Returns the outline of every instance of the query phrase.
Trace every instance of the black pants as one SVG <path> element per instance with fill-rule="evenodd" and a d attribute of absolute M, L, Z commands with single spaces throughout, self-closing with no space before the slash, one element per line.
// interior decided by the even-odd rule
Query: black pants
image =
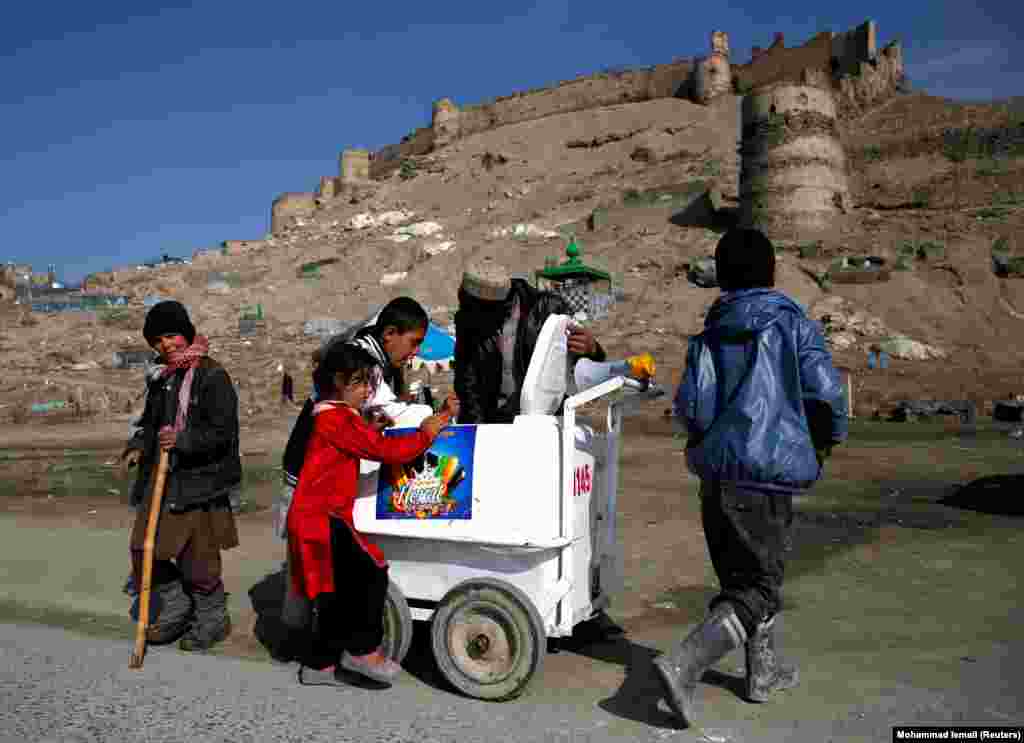
<path fill-rule="evenodd" d="M 152 569 L 152 586 L 157 587 L 181 580 L 189 593 L 212 594 L 222 587 L 222 558 L 219 550 L 193 536 L 184 546 L 173 561 L 154 559 Z M 130 553 L 134 580 L 136 587 L 141 587 L 144 551 L 132 547 Z"/>
<path fill-rule="evenodd" d="M 784 574 L 784 553 L 790 548 L 790 530 L 793 519 L 792 495 L 708 481 L 701 484 L 702 521 L 711 559 L 720 585 L 720 592 L 711 602 L 712 607 L 724 601 L 731 603 L 748 634 L 752 635 L 758 625 L 781 609 L 781 590 Z"/>
<path fill-rule="evenodd" d="M 357 656 L 373 652 L 381 645 L 383 638 L 383 614 L 388 584 L 388 569 L 377 565 L 355 540 L 349 527 L 343 521 L 331 518 L 330 523 L 332 557 L 335 593 L 319 594 L 314 603 L 313 632 L 317 646 L 316 657 L 326 665 L 337 663 L 344 651 Z"/>

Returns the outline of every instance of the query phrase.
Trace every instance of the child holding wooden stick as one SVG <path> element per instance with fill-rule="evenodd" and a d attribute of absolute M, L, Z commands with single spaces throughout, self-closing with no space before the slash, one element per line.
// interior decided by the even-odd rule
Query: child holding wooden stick
<path fill-rule="evenodd" d="M 181 650 L 207 650 L 231 633 L 222 576 L 221 552 L 239 545 L 229 494 L 241 481 L 237 395 L 228 373 L 208 355 L 208 339 L 197 334 L 185 308 L 176 301 L 164 301 L 152 307 L 146 318 L 142 335 L 160 356 L 163 369 L 148 382 L 145 411 L 122 457 L 128 465 L 139 464 L 139 473 L 131 494 L 133 505 L 140 503 L 130 541 L 134 582 L 139 587 L 154 472 L 161 451 L 170 452 L 170 462 L 154 551 L 152 600 L 147 640 L 155 643 L 180 641 Z M 137 600 L 132 614 L 139 612 Z"/>

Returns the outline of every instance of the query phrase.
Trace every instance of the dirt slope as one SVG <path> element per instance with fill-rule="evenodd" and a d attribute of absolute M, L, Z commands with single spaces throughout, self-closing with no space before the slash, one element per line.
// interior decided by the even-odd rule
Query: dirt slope
<path fill-rule="evenodd" d="M 666 99 L 561 115 L 488 131 L 416 160 L 415 177 L 404 180 L 397 174 L 357 200 L 342 196 L 325 203 L 309 220 L 248 253 L 148 271 L 123 270 L 108 278 L 140 304 L 118 316 L 26 316 L 17 307 L 0 310 L 0 355 L 10 372 L 0 391 L 0 417 L 22 405 L 70 393 L 76 381 L 104 387 L 113 407 L 126 411 L 138 393 L 138 373 L 109 370 L 111 351 L 139 343 L 143 297 L 152 293 L 182 299 L 247 392 L 246 408 L 266 409 L 276 390 L 276 363 L 286 360 L 305 378 L 303 362 L 317 341 L 302 334 L 302 323 L 317 318 L 356 319 L 399 293 L 416 296 L 442 325 L 451 321 L 459 278 L 468 260 L 489 255 L 517 273 L 529 274 L 564 251 L 566 233 L 577 232 L 587 262 L 602 266 L 621 278 L 623 297 L 612 316 L 596 328 L 613 355 L 648 349 L 660 358 L 667 382 L 675 380 L 688 336 L 700 329 L 704 312 L 718 294 L 689 282 L 685 265 L 711 253 L 725 223 L 678 225 L 679 199 L 642 201 L 629 192 L 675 194 L 700 181 L 720 187 L 725 213 L 737 205 L 739 97 L 727 97 L 708 107 Z M 965 106 L 918 94 L 896 98 L 843 126 L 855 196 L 857 225 L 816 259 L 802 259 L 791 249 L 780 253 L 778 285 L 818 316 L 842 298 L 845 313 L 859 311 L 892 335 L 904 335 L 945 352 L 945 359 L 917 361 L 895 359 L 887 372 L 864 376 L 867 349 L 881 337 L 855 334 L 852 346 L 836 345 L 836 360 L 858 373 L 857 407 L 862 415 L 905 396 L 971 397 L 981 403 L 1023 390 L 1024 280 L 996 277 L 989 253 L 1001 236 L 1010 251 L 1024 252 L 1018 241 L 1024 209 L 1024 154 L 1018 146 L 999 158 L 975 157 L 957 166 L 943 156 L 943 131 L 969 125 L 1015 131 L 1016 117 L 1005 105 Z M 877 255 L 893 263 L 903 245 L 941 242 L 946 256 L 915 261 L 885 282 L 858 285 L 833 283 L 827 294 L 812 277 L 841 255 Z M 353 216 L 410 210 L 406 223 L 437 222 L 437 233 L 395 242 L 396 225 L 351 229 Z M 239 309 L 260 302 L 267 318 L 267 335 L 249 339 L 237 337 Z M 297 270 L 304 262 L 336 258 L 315 280 L 299 278 Z M 210 271 L 237 272 L 233 289 L 209 289 Z M 531 225 L 537 236 L 494 235 L 517 224 Z M 596 230 L 587 230 L 586 219 L 599 206 L 605 210 Z M 101 368 L 74 371 L 70 366 L 92 361 Z"/>

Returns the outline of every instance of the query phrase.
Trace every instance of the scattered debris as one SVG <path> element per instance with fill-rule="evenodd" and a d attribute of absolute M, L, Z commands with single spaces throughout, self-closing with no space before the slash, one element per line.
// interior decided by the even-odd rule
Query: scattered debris
<path fill-rule="evenodd" d="M 922 361 L 936 359 L 944 359 L 948 357 L 948 353 L 943 350 L 911 339 L 904 336 L 895 336 L 879 343 L 879 349 L 898 359 Z"/>
<path fill-rule="evenodd" d="M 505 237 L 510 236 L 523 239 L 535 237 L 547 239 L 559 238 L 563 236 L 559 232 L 539 227 L 533 224 L 523 223 L 519 223 L 511 227 L 499 228 L 491 231 L 490 236 L 496 238 Z"/>
<path fill-rule="evenodd" d="M 454 241 L 447 240 L 449 241 L 434 241 L 426 243 L 423 248 L 424 251 L 427 255 L 434 256 L 448 252 L 455 248 L 456 244 Z"/>
<path fill-rule="evenodd" d="M 886 266 L 886 259 L 875 256 L 857 256 L 842 258 L 834 262 L 827 273 L 828 278 L 835 283 L 853 284 L 862 283 L 870 283 L 889 280 L 891 276 L 891 269 Z"/>
<path fill-rule="evenodd" d="M 424 221 L 400 227 L 394 232 L 392 238 L 397 242 L 416 237 L 425 237 L 435 235 L 443 230 L 443 226 L 436 222 L 428 221 Z"/>
<path fill-rule="evenodd" d="M 899 403 L 890 415 L 890 420 L 898 422 L 912 422 L 944 415 L 954 415 L 959 417 L 962 423 L 969 425 L 975 424 L 977 420 L 977 406 L 971 400 L 920 400 L 916 401 L 903 401 Z"/>
<path fill-rule="evenodd" d="M 847 299 L 837 296 L 829 296 L 820 300 L 810 308 L 810 317 L 821 322 L 827 340 L 834 350 L 845 350 L 859 346 L 864 340 L 884 338 L 895 334 L 879 319 L 857 308 Z"/>
<path fill-rule="evenodd" d="M 396 210 L 394 211 L 387 211 L 377 215 L 374 215 L 368 212 L 358 214 L 350 218 L 344 227 L 349 230 L 360 230 L 385 226 L 397 226 L 409 221 L 415 216 L 414 212 L 403 210 Z"/>
<path fill-rule="evenodd" d="M 32 413 L 45 413 L 60 409 L 66 408 L 68 404 L 66 400 L 55 400 L 42 403 L 35 403 L 31 405 L 30 409 Z"/>
<path fill-rule="evenodd" d="M 406 270 L 401 272 L 386 273 L 381 276 L 379 283 L 383 286 L 391 286 L 399 283 L 407 277 L 408 273 Z"/>
<path fill-rule="evenodd" d="M 300 266 L 297 272 L 297 276 L 301 278 L 314 273 L 319 273 L 319 269 L 322 267 L 335 264 L 339 262 L 339 259 L 332 257 L 304 263 Z"/>

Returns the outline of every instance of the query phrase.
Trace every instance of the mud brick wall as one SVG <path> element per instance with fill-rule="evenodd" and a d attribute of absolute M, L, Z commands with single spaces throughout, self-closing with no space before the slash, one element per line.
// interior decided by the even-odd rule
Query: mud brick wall
<path fill-rule="evenodd" d="M 842 76 L 835 83 L 837 91 L 837 102 L 840 117 L 846 117 L 858 114 L 867 107 L 892 96 L 899 89 L 904 77 L 904 66 L 901 46 L 897 41 L 886 46 L 873 61 L 862 61 L 858 63 L 856 74 Z"/>
<path fill-rule="evenodd" d="M 223 254 L 233 256 L 241 255 L 251 251 L 266 247 L 266 243 L 262 240 L 226 240 L 221 243 Z"/>
<path fill-rule="evenodd" d="M 369 174 L 371 179 L 380 179 L 388 177 L 399 168 L 402 160 L 406 158 L 428 154 L 434 149 L 434 130 L 430 127 L 424 127 L 416 130 L 404 138 L 401 143 L 387 146 L 376 152 L 371 156 L 369 164 Z"/>
<path fill-rule="evenodd" d="M 370 178 L 386 178 L 399 168 L 403 159 L 427 154 L 460 138 L 498 127 L 560 114 L 623 103 L 670 97 L 691 98 L 695 92 L 695 60 L 679 60 L 647 69 L 597 73 L 547 87 L 517 93 L 487 102 L 460 107 L 446 97 L 434 103 L 431 126 L 417 129 L 397 144 L 387 146 L 372 154 L 369 164 Z M 800 47 L 786 48 L 781 34 L 776 34 L 772 47 L 763 51 L 755 46 L 756 57 L 745 65 L 729 64 L 727 35 L 720 31 L 712 35 L 712 49 L 725 56 L 724 63 L 739 88 L 753 89 L 779 82 L 807 83 L 828 80 L 836 87 L 841 110 L 857 108 L 893 94 L 902 76 L 902 55 L 898 44 L 892 44 L 879 54 L 875 52 L 877 32 L 874 21 L 867 22 L 840 35 L 822 31 Z"/>
<path fill-rule="evenodd" d="M 441 99 L 434 105 L 432 126 L 418 129 L 395 145 L 389 145 L 374 153 L 370 161 L 370 177 L 376 179 L 389 177 L 405 158 L 428 154 L 436 145 L 443 146 L 459 138 L 494 128 L 559 114 L 628 102 L 634 102 L 675 96 L 686 97 L 690 93 L 693 64 L 690 60 L 681 60 L 647 69 L 612 73 L 600 73 L 560 83 L 554 86 L 527 91 L 460 108 L 448 99 Z"/>
<path fill-rule="evenodd" d="M 755 88 L 782 81 L 799 82 L 803 79 L 803 70 L 807 68 L 817 69 L 826 74 L 831 73 L 832 43 L 832 32 L 823 32 L 818 34 L 805 44 L 799 47 L 787 48 L 779 44 L 761 52 L 750 63 L 743 65 L 732 64 L 732 76 L 740 88 Z"/>
<path fill-rule="evenodd" d="M 461 137 L 493 128 L 570 112 L 629 102 L 634 102 L 673 96 L 688 84 L 693 63 L 682 61 L 643 70 L 634 70 L 617 73 L 601 73 L 564 82 L 552 87 L 503 97 L 489 103 L 466 106 L 459 113 L 459 130 Z"/>

